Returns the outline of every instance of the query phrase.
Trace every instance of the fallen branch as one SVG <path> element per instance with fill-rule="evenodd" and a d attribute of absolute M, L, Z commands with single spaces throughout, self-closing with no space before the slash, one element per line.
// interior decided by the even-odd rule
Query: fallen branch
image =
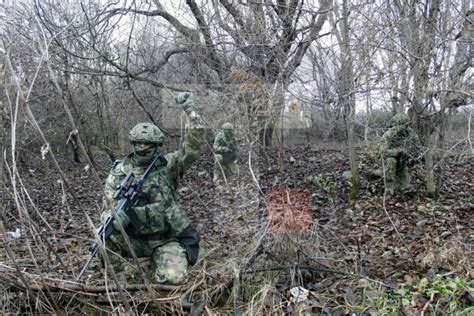
<path fill-rule="evenodd" d="M 68 291 L 73 292 L 94 293 L 98 293 L 115 292 L 119 291 L 118 286 L 91 286 L 76 284 L 64 284 L 44 283 L 42 284 L 30 284 L 29 289 L 33 291 L 42 291 L 46 290 L 53 291 Z M 122 290 L 129 292 L 142 291 L 146 291 L 148 287 L 144 284 L 124 284 L 120 286 Z M 169 285 L 157 284 L 149 285 L 153 290 L 171 292 L 180 290 L 183 287 Z M 25 288 L 16 284 L 12 284 L 12 287 L 20 289 L 25 289 Z"/>
<path fill-rule="evenodd" d="M 119 287 L 115 285 L 105 286 L 97 286 L 85 285 L 74 282 L 63 280 L 50 278 L 42 276 L 41 278 L 37 275 L 22 271 L 20 272 L 4 264 L 0 264 L 0 282 L 13 289 L 33 291 L 42 291 L 46 290 L 51 291 L 63 291 L 89 293 L 102 293 L 120 291 Z M 158 291 L 177 292 L 186 288 L 182 286 L 177 286 L 161 284 L 154 284 L 149 286 L 154 290 Z M 124 284 L 119 286 L 123 290 L 130 292 L 147 290 L 146 284 Z M 25 286 L 25 281 L 29 285 Z M 24 279 L 24 283 L 20 281 Z"/>
<path fill-rule="evenodd" d="M 434 298 L 434 294 L 436 293 L 431 293 L 430 298 L 426 303 L 423 308 L 420 314 L 420 316 L 424 316 L 426 311 L 432 302 L 433 302 Z"/>
<path fill-rule="evenodd" d="M 283 270 L 288 270 L 292 268 L 297 268 L 303 270 L 309 270 L 319 272 L 324 272 L 337 274 L 358 277 L 363 278 L 381 285 L 388 288 L 393 288 L 393 286 L 387 284 L 381 281 L 372 279 L 367 277 L 363 275 L 346 272 L 330 269 L 324 268 L 320 268 L 315 266 L 296 264 L 298 265 L 278 265 L 265 268 L 255 269 L 246 271 L 241 273 L 242 274 L 260 273 L 265 272 Z"/>

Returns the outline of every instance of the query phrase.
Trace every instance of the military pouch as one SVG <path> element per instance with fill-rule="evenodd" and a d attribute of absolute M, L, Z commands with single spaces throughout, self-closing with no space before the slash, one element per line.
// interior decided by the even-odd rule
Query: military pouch
<path fill-rule="evenodd" d="M 151 207 L 147 206 L 143 207 L 137 207 L 137 214 L 140 221 L 144 224 L 144 228 L 140 232 L 140 234 L 153 234 L 157 233 L 162 234 L 166 233 L 168 231 L 166 223 L 166 219 L 163 213 L 155 209 L 158 206 L 154 205 Z"/>
<path fill-rule="evenodd" d="M 183 247 L 186 251 L 186 254 L 189 265 L 193 265 L 197 262 L 199 254 L 199 246 L 200 238 L 198 233 L 192 224 L 191 224 L 182 232 L 178 238 L 179 242 Z"/>

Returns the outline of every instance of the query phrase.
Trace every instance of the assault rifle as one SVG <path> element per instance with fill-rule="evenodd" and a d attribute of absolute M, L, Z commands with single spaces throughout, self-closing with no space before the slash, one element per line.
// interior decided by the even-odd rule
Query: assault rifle
<path fill-rule="evenodd" d="M 136 179 L 134 174 L 131 170 L 122 181 L 114 193 L 113 198 L 118 201 L 114 209 L 116 213 L 123 212 L 129 217 L 132 224 L 137 231 L 140 231 L 144 229 L 144 224 L 139 219 L 133 207 L 135 207 L 143 196 L 141 188 L 145 180 L 153 170 L 157 161 L 160 160 L 162 164 L 166 164 L 166 159 L 161 155 L 157 155 L 152 161 L 145 171 L 143 175 L 140 179 Z M 113 223 L 115 218 L 111 215 L 104 224 L 99 227 L 98 234 L 102 242 L 108 239 L 114 230 Z M 98 252 L 98 246 L 96 242 L 90 247 L 91 254 L 88 260 L 81 270 L 78 276 L 76 277 L 75 282 L 79 282 L 83 275 Z"/>

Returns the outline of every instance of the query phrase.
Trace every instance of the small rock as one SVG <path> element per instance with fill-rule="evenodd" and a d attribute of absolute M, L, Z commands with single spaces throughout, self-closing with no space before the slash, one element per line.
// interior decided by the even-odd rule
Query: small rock
<path fill-rule="evenodd" d="M 351 172 L 349 171 L 344 171 L 342 174 L 342 179 L 346 181 L 351 181 L 352 177 Z"/>
<path fill-rule="evenodd" d="M 13 232 L 14 231 L 9 231 L 4 233 L 5 236 L 8 236 L 14 239 L 19 239 L 21 237 L 21 233 L 19 228 L 15 228 L 17 229 Z"/>
<path fill-rule="evenodd" d="M 451 235 L 453 234 L 449 231 L 445 231 L 441 233 L 440 237 L 443 238 Z"/>
<path fill-rule="evenodd" d="M 291 299 L 292 302 L 297 303 L 306 301 L 308 296 L 309 292 L 308 290 L 300 286 L 298 286 L 290 289 Z"/>
<path fill-rule="evenodd" d="M 425 213 L 428 213 L 429 211 L 427 207 L 423 205 L 418 205 L 417 207 L 417 211 Z"/>
<path fill-rule="evenodd" d="M 358 287 L 363 288 L 367 287 L 367 285 L 368 287 L 370 283 L 367 279 L 363 278 L 359 280 L 358 283 Z"/>
<path fill-rule="evenodd" d="M 190 190 L 190 188 L 186 186 L 182 187 L 178 190 L 178 192 L 183 194 L 189 192 Z"/>
<path fill-rule="evenodd" d="M 425 225 L 426 224 L 428 220 L 427 219 L 423 219 L 423 220 L 418 221 L 416 224 L 417 227 L 421 227 Z"/>

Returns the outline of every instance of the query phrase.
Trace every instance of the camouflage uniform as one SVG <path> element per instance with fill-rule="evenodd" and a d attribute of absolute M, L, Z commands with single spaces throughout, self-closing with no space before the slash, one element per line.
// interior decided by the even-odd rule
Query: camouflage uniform
<path fill-rule="evenodd" d="M 236 143 L 233 132 L 233 127 L 231 123 L 223 123 L 222 130 L 217 133 L 214 140 L 213 149 L 215 154 L 214 171 L 214 182 L 218 181 L 222 176 L 222 170 L 224 173 L 226 180 L 234 176 L 238 176 L 240 172 L 240 168 L 237 161 L 238 155 L 236 145 Z"/>
<path fill-rule="evenodd" d="M 132 246 L 138 257 L 152 259 L 148 266 L 142 265 L 145 274 L 159 283 L 181 284 L 186 281 L 188 264 L 196 264 L 199 248 L 199 236 L 185 212 L 176 193 L 177 186 L 184 173 L 197 159 L 201 153 L 204 141 L 204 126 L 199 116 L 192 107 L 187 113 L 186 135 L 181 149 L 175 152 L 167 154 L 161 162 L 156 163 L 155 168 L 146 179 L 142 187 L 143 197 L 139 204 L 134 210 L 144 226 L 144 230 L 138 231 L 130 224 L 123 225 Z M 122 257 L 130 258 L 132 255 L 120 231 L 116 229 L 106 243 L 110 260 L 119 276 L 133 282 L 135 277 L 139 277 L 134 264 L 127 263 Z M 129 171 L 133 171 L 136 178 L 141 177 L 148 165 L 135 150 L 124 160 L 119 162 L 111 171 L 106 181 L 105 189 L 108 199 L 114 204 L 112 197 L 117 187 Z M 157 154 L 157 148 L 162 145 L 163 137 L 161 132 L 155 125 L 147 123 L 140 123 L 132 130 L 129 137 L 132 141 L 137 139 L 136 131 L 154 131 L 157 135 L 152 137 L 155 141 L 156 146 L 151 158 Z M 111 215 L 109 211 L 102 214 L 103 220 Z"/>
<path fill-rule="evenodd" d="M 404 192 L 410 190 L 410 178 L 409 167 L 418 159 L 420 144 L 416 134 L 413 129 L 407 126 L 410 120 L 408 116 L 402 113 L 394 116 L 391 121 L 391 128 L 383 134 L 381 145 L 381 151 L 384 165 L 384 169 L 386 190 L 388 194 L 392 194 L 396 191 Z"/>

